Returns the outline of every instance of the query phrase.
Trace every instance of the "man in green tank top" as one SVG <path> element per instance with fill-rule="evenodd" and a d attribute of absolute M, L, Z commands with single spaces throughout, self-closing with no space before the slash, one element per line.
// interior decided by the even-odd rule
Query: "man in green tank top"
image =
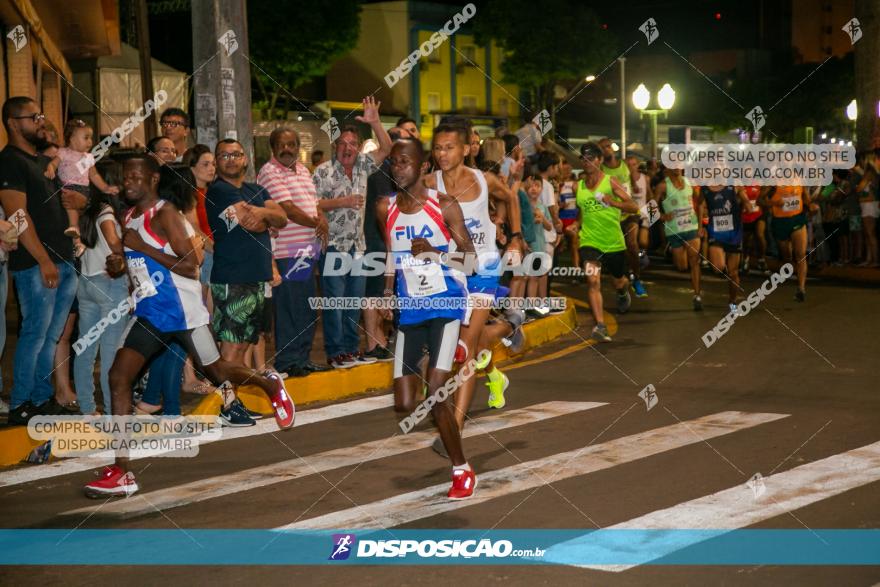
<path fill-rule="evenodd" d="M 638 213 L 638 207 L 618 180 L 602 172 L 600 166 L 602 151 L 596 143 L 586 143 L 580 148 L 586 177 L 577 184 L 576 201 L 578 209 L 578 220 L 569 227 L 570 232 L 578 234 L 580 259 L 585 273 L 588 286 L 588 300 L 596 324 L 591 337 L 602 342 L 612 341 L 603 320 L 603 303 L 601 291 L 601 272 L 603 268 L 612 275 L 612 282 L 617 292 L 618 312 L 623 314 L 630 308 L 629 282 L 626 276 L 625 240 L 620 227 L 621 213 Z"/>

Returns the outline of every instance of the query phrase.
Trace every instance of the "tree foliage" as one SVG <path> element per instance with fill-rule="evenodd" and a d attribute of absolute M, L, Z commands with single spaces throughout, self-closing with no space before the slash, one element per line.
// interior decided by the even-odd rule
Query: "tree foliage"
<path fill-rule="evenodd" d="M 286 110 L 291 106 L 296 107 L 296 101 L 292 96 L 294 88 L 326 73 L 336 59 L 351 51 L 357 44 L 360 26 L 360 8 L 358 0 L 299 0 L 295 2 L 271 0 L 247 0 L 248 30 L 253 75 L 263 100 L 257 101 L 269 118 L 274 118 L 279 98 L 286 100 Z"/>
<path fill-rule="evenodd" d="M 853 98 L 855 90 L 852 53 L 840 58 L 833 58 L 822 64 L 815 63 L 801 64 L 788 67 L 774 67 L 772 71 L 763 75 L 743 76 L 735 80 L 727 90 L 728 94 L 743 106 L 744 111 L 720 92 L 707 90 L 707 95 L 701 102 L 699 117 L 720 130 L 735 128 L 748 128 L 750 123 L 743 117 L 753 106 L 760 105 L 767 116 L 765 130 L 766 140 L 787 141 L 793 140 L 796 129 L 808 126 L 813 126 L 816 132 L 825 131 L 846 133 L 851 125 L 845 117 L 845 108 Z"/>
<path fill-rule="evenodd" d="M 475 32 L 478 42 L 485 44 L 492 39 L 506 54 L 501 67 L 505 82 L 516 84 L 531 93 L 532 109 L 546 108 L 550 113 L 555 110 L 553 91 L 558 82 L 570 81 L 570 86 L 590 74 L 597 75 L 611 63 L 618 54 L 617 41 L 608 31 L 603 29 L 597 16 L 587 3 L 577 0 L 488 0 L 475 20 Z"/>

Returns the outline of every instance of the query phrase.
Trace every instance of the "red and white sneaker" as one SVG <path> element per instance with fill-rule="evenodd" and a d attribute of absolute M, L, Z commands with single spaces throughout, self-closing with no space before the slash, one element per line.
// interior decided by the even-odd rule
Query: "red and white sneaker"
<path fill-rule="evenodd" d="M 284 380 L 280 374 L 273 371 L 271 371 L 265 374 L 267 378 L 275 382 L 277 386 L 276 392 L 270 398 L 272 404 L 277 425 L 281 429 L 287 429 L 293 426 L 295 415 L 295 406 L 285 387 Z"/>
<path fill-rule="evenodd" d="M 448 498 L 454 500 L 460 500 L 472 497 L 477 484 L 477 480 L 473 470 L 453 469 L 452 480 L 452 486 L 448 492 Z"/>
<path fill-rule="evenodd" d="M 454 355 L 454 362 L 460 364 L 464 363 L 467 357 L 468 349 L 467 345 L 459 338 L 457 345 Z"/>
<path fill-rule="evenodd" d="M 85 495 L 90 498 L 97 499 L 116 496 L 130 496 L 139 490 L 133 472 L 125 472 L 115 464 L 104 468 L 101 474 L 101 479 L 88 484 L 84 487 Z"/>

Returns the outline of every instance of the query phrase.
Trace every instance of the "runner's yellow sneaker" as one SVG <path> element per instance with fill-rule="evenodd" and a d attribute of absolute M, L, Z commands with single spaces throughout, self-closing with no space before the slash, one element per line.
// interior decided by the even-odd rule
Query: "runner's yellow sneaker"
<path fill-rule="evenodd" d="M 509 385 L 509 378 L 496 368 L 487 374 L 487 385 L 489 389 L 488 407 L 496 409 L 500 409 L 504 407 L 506 403 L 504 393 Z"/>

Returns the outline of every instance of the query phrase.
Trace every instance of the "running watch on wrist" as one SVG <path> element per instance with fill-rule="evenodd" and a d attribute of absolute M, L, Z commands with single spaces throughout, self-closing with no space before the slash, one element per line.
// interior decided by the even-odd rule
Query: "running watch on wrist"
<path fill-rule="evenodd" d="M 448 265 L 449 263 L 449 254 L 446 252 L 441 252 L 439 255 L 439 260 L 440 264 L 444 265 Z"/>

